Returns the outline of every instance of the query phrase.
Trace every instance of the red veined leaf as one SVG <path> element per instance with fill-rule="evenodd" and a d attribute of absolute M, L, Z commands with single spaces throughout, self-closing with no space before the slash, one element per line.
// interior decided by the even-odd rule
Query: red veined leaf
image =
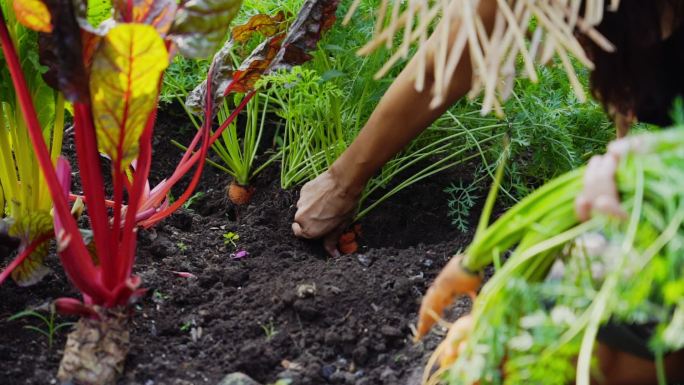
<path fill-rule="evenodd" d="M 70 0 L 44 0 L 50 12 L 54 27 L 51 34 L 42 33 L 38 35 L 40 63 L 49 69 L 43 76 L 47 84 L 63 93 L 66 99 L 72 102 L 89 100 L 87 82 L 88 76 L 82 58 L 82 52 L 81 31 L 73 8 Z"/>
<path fill-rule="evenodd" d="M 178 5 L 175 0 L 114 0 L 112 4 L 115 11 L 114 16 L 115 20 L 121 22 L 146 24 L 153 26 L 163 37 L 169 31 L 174 20 Z"/>
<path fill-rule="evenodd" d="M 44 244 L 51 239 L 51 234 L 47 233 L 40 236 L 26 246 L 8 266 L 4 270 L 0 272 L 0 285 L 4 282 L 7 277 L 14 274 L 17 268 L 26 263 L 29 257 L 39 249 L 43 247 L 47 248 L 48 247 Z M 18 280 L 17 283 L 22 286 L 27 286 L 30 284 L 20 284 L 25 281 Z M 41 263 L 40 266 L 47 270 Z M 36 281 L 31 283 L 38 282 Z"/>
<path fill-rule="evenodd" d="M 122 171 L 138 156 L 139 146 L 138 142 L 150 114 L 154 110 L 160 76 L 168 65 L 168 53 L 162 39 L 153 27 L 141 24 L 121 24 L 110 30 L 95 54 L 91 71 L 90 89 L 92 97 L 92 107 L 100 151 L 110 157 L 115 165 Z"/>
<path fill-rule="evenodd" d="M 303 6 L 295 21 L 292 25 L 269 71 L 275 71 L 281 69 L 289 69 L 293 66 L 302 64 L 308 61 L 312 58 L 308 52 L 316 49 L 323 33 L 332 27 L 336 20 L 335 14 L 337 10 L 340 0 L 307 0 Z"/>
<path fill-rule="evenodd" d="M 274 16 L 263 14 L 258 14 L 251 17 L 247 23 L 233 27 L 231 34 L 233 41 L 237 43 L 244 43 L 250 40 L 254 33 L 258 32 L 267 37 L 269 37 L 281 32 L 285 26 L 285 13 L 281 11 Z"/>
<path fill-rule="evenodd" d="M 13 280 L 20 286 L 30 286 L 39 282 L 50 271 L 44 264 L 44 260 L 48 253 L 49 249 L 48 240 L 51 238 L 44 235 L 52 233 L 53 227 L 53 219 L 49 212 L 43 211 L 37 211 L 22 217 L 11 226 L 9 234 L 22 240 L 22 244 L 26 249 L 30 248 L 31 250 L 20 264 L 14 268 L 11 275 Z"/>
<path fill-rule="evenodd" d="M 242 0 L 187 0 L 177 11 L 174 23 L 170 32 L 170 36 L 177 46 L 181 54 L 187 57 L 200 58 L 209 56 L 219 48 L 224 40 L 231 22 L 238 12 L 242 4 Z"/>
<path fill-rule="evenodd" d="M 281 47 L 284 38 L 284 34 L 280 34 L 271 37 L 266 40 L 255 49 L 249 57 L 245 60 L 237 71 L 233 75 L 233 79 L 224 93 L 233 92 L 245 93 L 254 89 L 254 85 L 258 80 L 271 66 L 273 61 Z"/>
<path fill-rule="evenodd" d="M 232 80 L 235 70 L 232 63 L 231 53 L 233 46 L 233 39 L 227 41 L 221 49 L 214 56 L 212 63 L 213 70 L 209 76 L 211 77 L 211 87 L 213 95 L 213 101 L 214 111 L 212 111 L 212 118 L 220 105 L 225 92 Z M 193 90 L 188 96 L 186 102 L 186 106 L 190 112 L 200 115 L 203 113 L 206 102 L 206 96 L 207 80 L 205 79 L 202 83 Z"/>
<path fill-rule="evenodd" d="M 40 0 L 13 0 L 13 8 L 18 21 L 27 28 L 40 32 L 50 33 L 53 28 L 51 21 L 51 15 L 46 5 Z"/>

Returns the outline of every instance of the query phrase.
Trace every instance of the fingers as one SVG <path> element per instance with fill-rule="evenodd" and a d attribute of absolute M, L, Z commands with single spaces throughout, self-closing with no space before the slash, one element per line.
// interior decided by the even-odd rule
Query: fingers
<path fill-rule="evenodd" d="M 340 236 L 342 235 L 349 225 L 348 222 L 345 222 L 339 226 L 325 236 L 323 242 L 324 247 L 326 251 L 331 257 L 335 258 L 340 256 L 341 254 L 337 247 L 339 240 Z"/>
<path fill-rule="evenodd" d="M 581 221 L 586 221 L 590 219 L 593 212 L 597 212 L 607 215 L 622 219 L 628 216 L 621 207 L 616 182 L 616 174 L 621 158 L 631 147 L 627 139 L 614 142 L 609 148 L 609 152 L 605 155 L 592 157 L 587 166 L 584 177 L 584 186 L 582 191 L 575 201 L 575 211 L 577 218 Z"/>
<path fill-rule="evenodd" d="M 323 244 L 326 251 L 331 257 L 336 258 L 342 256 L 337 248 L 337 241 L 341 233 L 332 233 L 325 236 Z"/>
<path fill-rule="evenodd" d="M 575 203 L 575 212 L 578 219 L 582 222 L 588 221 L 591 217 L 591 209 L 592 205 L 590 201 L 583 196 L 585 195 L 581 195 L 576 198 Z"/>
<path fill-rule="evenodd" d="M 332 256 L 340 255 L 337 249 L 339 237 L 350 223 L 358 203 L 358 196 L 351 196 L 347 190 L 330 172 L 326 171 L 302 187 L 299 198 L 296 204 L 297 210 L 291 227 L 294 235 L 301 238 L 312 239 L 323 238 L 325 249 Z"/>
<path fill-rule="evenodd" d="M 293 222 L 292 225 L 292 229 L 295 236 L 299 238 L 307 238 L 307 237 L 299 223 L 295 222 Z"/>
<path fill-rule="evenodd" d="M 596 198 L 595 203 L 594 201 L 593 206 L 594 210 L 603 214 L 612 216 L 616 218 L 623 219 L 627 219 L 628 215 L 622 208 L 618 200 L 611 196 L 604 195 Z"/>
<path fill-rule="evenodd" d="M 635 137 L 625 137 L 614 141 L 609 144 L 607 148 L 607 154 L 613 155 L 619 159 L 627 155 L 630 151 L 634 150 L 638 150 L 640 146 L 640 139 Z"/>

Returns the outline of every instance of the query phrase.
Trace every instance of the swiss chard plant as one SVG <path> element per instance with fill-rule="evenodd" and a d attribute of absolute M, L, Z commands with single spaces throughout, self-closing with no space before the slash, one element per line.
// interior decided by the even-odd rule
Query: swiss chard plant
<path fill-rule="evenodd" d="M 5 243 L 16 245 L 17 256 L 0 275 L 0 284 L 10 275 L 18 285 L 26 286 L 36 283 L 49 271 L 42 263 L 48 252 L 49 241 L 53 236 L 53 223 L 50 212 L 52 204 L 46 182 L 42 176 L 28 136 L 28 127 L 19 107 L 18 95 L 11 82 L 11 76 L 4 59 L 0 57 L 0 219 L 3 223 L 0 228 Z M 7 22 L 9 38 L 17 48 L 17 59 L 26 77 L 27 91 L 32 101 L 39 107 L 36 112 L 43 139 L 48 148 L 50 161 L 55 163 L 61 150 L 64 120 L 64 99 L 44 82 L 41 76 L 45 68 L 39 63 L 37 39 L 37 33 L 21 25 L 16 19 L 26 17 L 27 9 L 19 2 L 15 3 L 0 1 Z"/>
<path fill-rule="evenodd" d="M 196 165 L 195 173 L 189 186 L 180 198 L 162 210 L 155 209 L 146 219 L 147 223 L 155 223 L 167 216 L 188 199 L 197 183 L 210 142 L 210 112 L 179 166 L 163 187 L 145 194 L 152 156 L 152 136 L 162 75 L 174 53 L 195 57 L 207 56 L 220 46 L 229 24 L 241 5 L 239 0 L 211 1 L 191 0 L 179 5 L 173 0 L 119 0 L 112 3 L 112 17 L 96 27 L 88 22 L 86 2 L 65 0 L 15 0 L 13 4 L 19 22 L 39 32 L 40 61 L 47 67 L 43 77 L 47 83 L 60 91 L 73 106 L 76 151 L 93 244 L 91 249 L 70 210 L 70 165 L 62 157 L 56 162 L 45 142 L 40 119 L 18 51 L 7 24 L 4 9 L 0 10 L 0 43 L 20 111 L 54 206 L 54 228 L 59 256 L 67 276 L 82 294 L 82 300 L 60 299 L 56 304 L 59 311 L 84 316 L 69 337 L 58 375 L 59 380 L 80 383 L 113 384 L 121 372 L 129 343 L 127 306 L 141 293 L 139 278 L 133 275 L 136 247 L 137 226 L 142 222 L 139 213 L 146 202 L 166 194 L 172 185 Z M 105 195 L 101 165 L 101 153 L 110 160 L 113 193 L 110 198 Z M 213 111 L 213 98 L 206 98 L 207 111 Z M 207 94 L 214 95 L 209 84 Z"/>
<path fill-rule="evenodd" d="M 219 128 L 213 132 L 212 147 L 225 164 L 217 166 L 232 176 L 233 180 L 228 189 L 228 195 L 235 204 L 244 204 L 248 202 L 254 189 L 248 185 L 252 177 L 275 159 L 273 156 L 253 171 L 253 164 L 264 128 L 267 103 L 274 99 L 269 91 L 265 97 L 252 99 L 260 89 L 271 87 L 268 81 L 262 81 L 262 76 L 274 73 L 288 73 L 291 69 L 312 59 L 309 53 L 315 49 L 324 32 L 333 25 L 339 0 L 306 0 L 302 6 L 297 16 L 288 28 L 286 16 L 282 11 L 273 16 L 262 14 L 253 15 L 245 24 L 234 27 L 230 38 L 212 60 L 212 67 L 220 69 L 208 75 L 207 79 L 189 94 L 186 107 L 189 111 L 215 114 L 218 118 Z M 235 66 L 236 48 L 242 48 L 249 42 L 255 40 L 255 36 L 260 36 L 263 40 L 244 60 L 239 66 Z M 241 139 L 238 134 L 238 128 L 234 120 L 235 113 L 240 111 L 251 100 L 247 112 L 247 124 Z M 214 105 L 218 111 L 208 111 L 205 103 L 209 83 L 214 89 Z M 236 99 L 240 101 L 232 111 L 225 97 L 231 93 L 245 93 L 244 97 Z M 214 142 L 214 137 L 220 137 L 222 141 Z M 291 118 L 293 125 L 295 117 L 288 115 L 287 119 Z M 264 100 L 264 106 L 260 104 L 258 99 Z M 274 100 L 282 106 L 282 102 Z"/>

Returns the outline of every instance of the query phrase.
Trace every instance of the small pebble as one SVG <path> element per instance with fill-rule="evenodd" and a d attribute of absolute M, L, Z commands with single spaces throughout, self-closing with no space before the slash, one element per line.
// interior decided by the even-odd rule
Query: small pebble
<path fill-rule="evenodd" d="M 245 374 L 240 372 L 236 372 L 230 374 L 223 378 L 223 380 L 217 385 L 260 385 L 260 384 Z"/>
<path fill-rule="evenodd" d="M 337 370 L 337 368 L 333 365 L 325 365 L 321 367 L 320 375 L 327 381 L 330 381 L 332 376 Z M 220 384 L 223 385 L 225 384 Z"/>
<path fill-rule="evenodd" d="M 365 267 L 370 267 L 373 263 L 374 262 L 372 258 L 364 254 L 359 254 L 358 256 L 357 254 L 357 259 L 360 264 Z"/>
<path fill-rule="evenodd" d="M 394 338 L 398 338 L 402 336 L 402 334 L 401 330 L 395 327 L 388 325 L 383 325 L 380 331 L 383 336 L 387 338 L 393 339 Z"/>
<path fill-rule="evenodd" d="M 313 284 L 302 284 L 297 287 L 297 296 L 300 298 L 313 297 L 316 293 L 316 287 L 315 283 Z"/>

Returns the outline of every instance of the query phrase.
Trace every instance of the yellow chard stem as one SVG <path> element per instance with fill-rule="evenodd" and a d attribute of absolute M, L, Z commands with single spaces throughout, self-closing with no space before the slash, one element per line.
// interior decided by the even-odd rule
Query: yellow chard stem
<path fill-rule="evenodd" d="M 55 107 L 55 118 L 54 125 L 52 133 L 51 156 L 53 164 L 56 164 L 57 159 L 61 153 L 62 146 L 63 142 L 64 126 L 65 114 L 65 102 L 63 94 L 60 91 L 57 95 Z"/>

